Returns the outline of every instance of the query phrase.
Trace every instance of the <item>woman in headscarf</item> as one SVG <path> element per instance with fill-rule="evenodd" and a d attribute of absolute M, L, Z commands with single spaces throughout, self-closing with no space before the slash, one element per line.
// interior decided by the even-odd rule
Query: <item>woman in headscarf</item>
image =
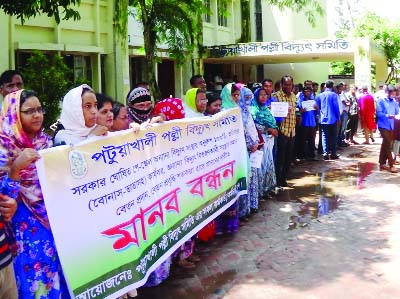
<path fill-rule="evenodd" d="M 17 255 L 14 262 L 14 266 L 19 295 L 21 299 L 32 298 L 61 299 L 70 298 L 57 253 L 46 210 L 36 168 L 34 162 L 40 158 L 38 151 L 52 146 L 51 138 L 42 131 L 43 117 L 44 111 L 34 91 L 20 90 L 6 96 L 3 102 L 1 117 L 4 119 L 0 136 L 0 149 L 6 151 L 10 162 L 8 167 L 2 168 L 0 175 L 4 181 L 19 187 L 19 191 L 8 195 L 17 198 L 18 207 L 12 221 L 17 247 Z"/>
<path fill-rule="evenodd" d="M 241 112 L 247 149 L 249 153 L 256 151 L 260 145 L 260 139 L 252 117 L 249 111 L 249 106 L 253 95 L 251 90 L 238 84 L 231 83 L 225 86 L 221 93 L 222 103 L 222 110 L 240 106 Z M 238 202 L 238 215 L 240 220 L 244 221 L 248 221 L 248 217 L 251 211 L 257 212 L 258 208 L 258 173 L 256 168 L 250 167 L 249 169 L 248 194 L 240 196 Z"/>
<path fill-rule="evenodd" d="M 249 154 L 254 152 L 261 146 L 260 141 L 259 135 L 257 130 L 252 116 L 249 109 L 250 104 L 253 98 L 253 94 L 249 88 L 243 86 L 240 90 L 239 102 L 238 103 L 241 109 L 242 119 L 243 121 L 245 138 L 247 149 Z M 239 218 L 242 218 L 245 222 L 250 213 L 256 213 L 258 210 L 258 194 L 259 188 L 258 169 L 254 167 L 250 167 L 251 171 L 250 176 L 248 190 L 248 199 L 241 197 L 239 201 Z"/>
<path fill-rule="evenodd" d="M 204 90 L 197 88 L 192 88 L 187 91 L 184 102 L 185 108 L 185 114 L 186 112 L 185 118 L 203 117 L 206 110 L 207 100 L 206 95 Z"/>
<path fill-rule="evenodd" d="M 276 184 L 276 180 L 273 156 L 274 139 L 278 134 L 276 121 L 266 104 L 268 97 L 267 92 L 262 88 L 260 88 L 255 91 L 253 100 L 251 101 L 250 111 L 252 115 L 257 129 L 261 134 L 264 140 L 263 151 L 264 153 L 261 167 L 258 171 L 259 175 L 259 190 L 260 196 L 266 196 L 269 191 L 272 191 Z"/>
<path fill-rule="evenodd" d="M 164 118 L 163 114 L 156 115 L 154 111 L 154 107 L 149 90 L 142 87 L 138 87 L 131 90 L 128 94 L 126 99 L 128 110 L 129 115 L 134 123 L 148 125 L 159 122 L 163 122 Z"/>
<path fill-rule="evenodd" d="M 108 131 L 107 127 L 100 125 L 96 125 L 97 113 L 98 112 L 97 105 L 97 100 L 93 90 L 89 86 L 85 84 L 70 90 L 64 97 L 63 100 L 60 122 L 56 131 L 54 139 L 56 144 L 76 144 L 92 136 L 97 136 L 106 135 Z"/>

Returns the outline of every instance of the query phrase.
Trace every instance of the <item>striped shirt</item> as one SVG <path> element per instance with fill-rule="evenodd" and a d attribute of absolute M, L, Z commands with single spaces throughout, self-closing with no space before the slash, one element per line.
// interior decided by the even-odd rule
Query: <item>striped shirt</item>
<path fill-rule="evenodd" d="M 0 220 L 0 269 L 2 269 L 9 265 L 12 261 L 12 257 L 11 252 L 9 246 L 8 240 L 5 233 L 5 225 L 1 217 Z"/>
<path fill-rule="evenodd" d="M 279 125 L 279 131 L 284 135 L 287 137 L 294 137 L 295 135 L 296 117 L 295 109 L 296 111 L 296 97 L 292 92 L 289 96 L 285 94 L 282 90 L 281 90 L 271 95 L 274 97 L 280 102 L 287 102 L 289 103 L 289 107 L 291 107 L 291 111 L 288 114 Z"/>

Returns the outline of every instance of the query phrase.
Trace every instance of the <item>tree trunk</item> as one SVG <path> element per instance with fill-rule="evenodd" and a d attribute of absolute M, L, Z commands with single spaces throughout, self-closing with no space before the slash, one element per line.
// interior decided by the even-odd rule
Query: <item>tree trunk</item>
<path fill-rule="evenodd" d="M 203 60 L 204 51 L 203 46 L 203 29 L 202 31 L 203 26 L 202 22 L 203 22 L 201 13 L 199 13 L 198 12 L 196 21 L 198 30 L 195 34 L 195 42 L 196 46 L 195 49 L 196 49 L 194 54 L 195 56 L 192 61 L 192 75 L 199 74 L 204 75 Z"/>
<path fill-rule="evenodd" d="M 142 22 L 144 30 L 143 33 L 144 40 L 145 58 L 145 70 L 146 80 L 149 84 L 151 93 L 156 103 L 161 100 L 161 93 L 158 85 L 156 76 L 155 71 L 156 66 L 157 68 L 156 47 L 156 34 L 157 34 L 154 30 L 154 24 L 152 23 L 152 19 L 150 16 L 149 18 L 145 17 L 145 13 L 144 11 L 142 18 Z M 142 10 L 145 11 L 144 9 L 145 6 L 142 6 Z M 144 3 L 141 5 L 145 5 Z"/>

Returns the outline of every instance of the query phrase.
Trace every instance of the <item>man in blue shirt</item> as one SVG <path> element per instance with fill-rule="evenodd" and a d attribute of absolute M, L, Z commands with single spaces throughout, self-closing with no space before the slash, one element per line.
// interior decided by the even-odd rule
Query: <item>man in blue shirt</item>
<path fill-rule="evenodd" d="M 315 114 L 318 107 L 313 99 L 311 99 L 312 92 L 312 88 L 308 86 L 305 86 L 302 91 L 303 97 L 299 98 L 298 102 L 297 107 L 301 113 L 301 118 L 300 139 L 302 158 L 309 160 L 315 160 L 315 148 L 316 126 L 316 116 Z M 312 107 L 308 107 L 304 104 L 309 103 L 313 104 Z"/>
<path fill-rule="evenodd" d="M 376 113 L 378 122 L 377 121 L 378 128 L 380 132 L 382 137 L 382 141 L 379 158 L 380 170 L 388 170 L 393 173 L 398 172 L 394 166 L 394 159 L 391 152 L 393 139 L 394 121 L 395 117 L 399 117 L 399 105 L 395 99 L 396 94 L 396 90 L 393 85 L 389 85 L 387 89 L 388 93 L 388 97 L 379 99 L 377 103 Z M 386 161 L 388 161 L 389 166 L 387 166 Z"/>
<path fill-rule="evenodd" d="M 339 99 L 337 94 L 333 91 L 334 81 L 328 80 L 326 83 L 326 87 L 325 91 L 319 94 L 316 98 L 316 102 L 318 106 L 319 110 L 319 120 L 322 130 L 322 136 L 323 156 L 324 160 L 329 160 L 329 153 L 331 159 L 338 159 L 339 157 L 336 152 L 337 138 L 337 123 L 340 118 L 340 112 L 338 104 Z"/>

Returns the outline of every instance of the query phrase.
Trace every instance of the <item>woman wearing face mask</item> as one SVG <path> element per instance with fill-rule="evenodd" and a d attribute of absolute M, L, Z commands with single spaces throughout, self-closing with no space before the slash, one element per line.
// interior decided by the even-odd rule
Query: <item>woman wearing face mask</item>
<path fill-rule="evenodd" d="M 64 96 L 60 120 L 60 123 L 55 133 L 54 139 L 56 144 L 76 144 L 93 136 L 97 136 L 106 135 L 108 131 L 107 127 L 100 125 L 96 125 L 97 113 L 98 112 L 97 105 L 97 100 L 93 90 L 87 85 L 82 85 L 73 89 L 72 89 Z"/>
<path fill-rule="evenodd" d="M 128 112 L 130 117 L 134 123 L 141 125 L 152 125 L 153 123 L 162 122 L 164 121 L 164 116 L 161 114 L 156 116 L 154 112 L 154 107 L 151 98 L 150 92 L 146 88 L 138 87 L 133 89 L 128 93 L 126 101 L 127 101 Z"/>

